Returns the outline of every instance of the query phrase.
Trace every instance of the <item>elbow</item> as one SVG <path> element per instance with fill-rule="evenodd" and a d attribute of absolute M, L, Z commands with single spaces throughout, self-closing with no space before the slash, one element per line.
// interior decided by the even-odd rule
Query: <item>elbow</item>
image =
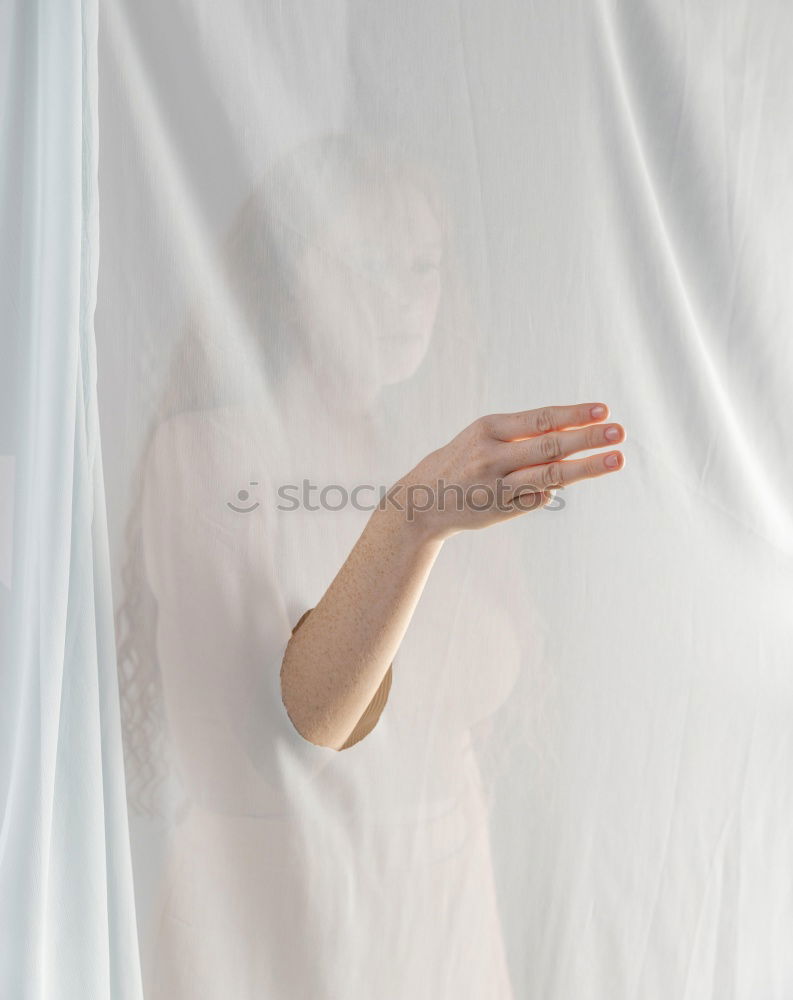
<path fill-rule="evenodd" d="M 327 724 L 323 726 L 314 713 L 308 711 L 300 692 L 294 690 L 289 672 L 286 668 L 286 656 L 281 666 L 281 698 L 284 709 L 294 730 L 306 741 L 315 746 L 340 751 L 343 747 L 345 740 L 340 740 L 329 733 Z"/>
<path fill-rule="evenodd" d="M 306 741 L 317 747 L 341 751 L 346 740 L 338 740 L 325 734 L 319 726 L 297 722 L 292 711 L 284 699 L 284 707 L 295 731 Z"/>
<path fill-rule="evenodd" d="M 292 725 L 301 737 L 313 745 L 338 751 L 348 749 L 368 736 L 377 723 L 387 702 L 392 682 L 393 670 L 391 664 L 377 690 L 367 706 L 362 710 L 350 702 L 341 706 L 336 705 L 334 710 L 316 704 L 316 696 L 312 699 L 307 690 L 310 685 L 297 683 L 293 670 L 289 666 L 287 649 L 281 667 L 281 696 L 284 707 Z"/>

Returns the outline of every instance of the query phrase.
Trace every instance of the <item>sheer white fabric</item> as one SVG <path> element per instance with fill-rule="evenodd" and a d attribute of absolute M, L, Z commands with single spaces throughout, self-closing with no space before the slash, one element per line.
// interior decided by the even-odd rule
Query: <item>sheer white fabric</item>
<path fill-rule="evenodd" d="M 92 0 L 11 0 L 0 5 L 0 317 L 0 797 L 0 995 L 6 1000 L 139 1000 L 142 995 L 126 802 L 113 625 L 113 609 L 97 398 L 97 367 L 93 325 L 98 266 L 97 4 Z"/>
<path fill-rule="evenodd" d="M 96 332 L 128 798 L 146 1000 L 226 998 L 552 1000 L 787 1000 L 793 993 L 792 728 L 793 554 L 790 318 L 793 15 L 784 3 L 583 4 L 334 2 L 183 4 L 107 0 L 100 7 L 100 263 Z M 369 519 L 371 499 L 480 415 L 602 400 L 627 431 L 624 470 L 559 490 L 551 506 L 445 542 L 393 664 L 393 687 L 374 730 L 342 752 L 308 742 L 295 730 L 281 699 L 279 668 L 294 625 L 322 597 Z"/>

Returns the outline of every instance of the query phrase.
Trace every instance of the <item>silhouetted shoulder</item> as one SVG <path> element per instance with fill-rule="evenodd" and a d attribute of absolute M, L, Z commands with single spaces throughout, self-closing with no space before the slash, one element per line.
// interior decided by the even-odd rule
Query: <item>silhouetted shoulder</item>
<path fill-rule="evenodd" d="M 160 423 L 152 435 L 145 464 L 142 515 L 143 546 L 147 571 L 155 591 L 166 584 L 176 586 L 189 570 L 197 573 L 218 572 L 218 567 L 236 566 L 268 546 L 269 511 L 263 501 L 269 468 L 266 435 L 257 431 L 255 414 L 236 407 L 181 412 Z"/>

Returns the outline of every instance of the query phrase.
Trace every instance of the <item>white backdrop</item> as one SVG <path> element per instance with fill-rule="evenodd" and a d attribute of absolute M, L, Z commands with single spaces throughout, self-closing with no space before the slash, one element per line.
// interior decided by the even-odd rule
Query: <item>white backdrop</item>
<path fill-rule="evenodd" d="M 788 1000 L 793 994 L 793 731 L 792 292 L 793 10 L 782 2 L 461 2 L 104 0 L 99 21 L 100 257 L 96 322 L 100 407 L 138 925 L 146 1000 L 188 998 L 660 1000 Z M 288 484 L 389 485 L 481 415 L 602 401 L 625 430 L 624 469 L 559 489 L 548 507 L 445 541 L 393 664 L 393 689 L 373 731 L 342 752 L 308 742 L 294 729 L 281 701 L 278 669 L 297 618 L 319 602 L 368 520 L 365 509 L 278 510 L 278 489 Z M 322 268 L 298 269 L 320 247 Z"/>

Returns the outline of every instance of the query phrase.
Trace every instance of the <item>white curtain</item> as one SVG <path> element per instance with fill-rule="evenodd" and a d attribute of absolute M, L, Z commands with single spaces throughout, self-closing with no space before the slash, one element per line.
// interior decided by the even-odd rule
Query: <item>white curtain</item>
<path fill-rule="evenodd" d="M 148 1000 L 786 1000 L 793 996 L 793 420 L 792 282 L 793 238 L 793 8 L 779 0 L 594 0 L 590 2 L 310 0 L 102 0 L 98 6 L 13 4 L 7 22 L 2 296 L 16 332 L 4 377 L 4 627 L 2 911 L 11 944 L 0 958 L 9 996 L 143 996 Z M 378 519 L 372 498 L 418 469 L 492 468 L 508 451 L 513 470 L 579 471 L 536 508 L 489 524 L 478 514 L 440 542 L 413 604 L 394 581 L 417 536 L 405 518 Z M 338 705 L 346 704 L 344 743 L 304 736 L 286 706 L 283 668 L 314 636 L 303 709 L 340 731 Z M 385 592 L 408 609 L 408 624 L 387 663 L 377 614 Z M 614 422 L 623 432 L 613 447 L 599 433 Z M 593 403 L 607 404 L 606 419 L 583 417 Z M 614 449 L 623 456 L 616 472 L 600 463 Z M 436 510 L 421 524 L 452 524 Z"/>
<path fill-rule="evenodd" d="M 13 1000 L 73 1000 L 142 997 L 124 778 L 103 473 L 98 420 L 94 326 L 98 258 L 97 7 L 92 0 L 12 0 L 0 7 L 2 58 L 2 186 L 0 190 L 2 357 L 0 368 L 0 660 L 3 666 L 0 705 L 0 996 Z"/>

